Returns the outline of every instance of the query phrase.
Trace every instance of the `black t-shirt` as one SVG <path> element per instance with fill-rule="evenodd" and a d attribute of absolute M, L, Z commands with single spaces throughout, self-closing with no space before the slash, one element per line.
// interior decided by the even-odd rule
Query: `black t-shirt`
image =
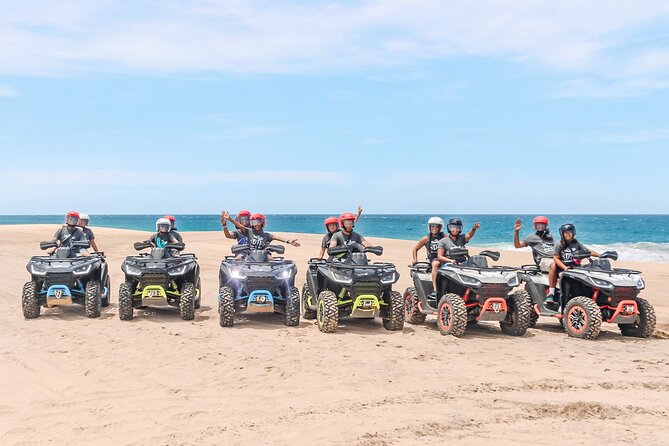
<path fill-rule="evenodd" d="M 95 238 L 93 231 L 90 228 L 86 227 L 81 228 L 81 229 L 84 234 L 89 241 L 93 241 Z"/>
<path fill-rule="evenodd" d="M 442 232 L 435 236 L 431 233 L 428 234 L 428 240 L 425 245 L 427 252 L 427 257 L 430 262 L 436 260 L 438 256 L 438 251 L 440 244 L 440 240 L 444 238 L 445 234 Z"/>
<path fill-rule="evenodd" d="M 555 245 L 555 255 L 558 255 L 560 259 L 565 265 L 570 266 L 580 265 L 580 260 L 574 259 L 573 256 L 575 253 L 582 252 L 589 252 L 589 249 L 576 240 L 572 240 L 572 241 L 566 244 L 565 248 L 562 248 L 561 242 Z"/>
<path fill-rule="evenodd" d="M 347 234 L 343 231 L 339 231 L 332 235 L 331 242 L 334 241 L 336 247 L 342 246 L 346 246 L 350 245 L 354 243 L 362 244 L 365 240 L 365 238 L 357 232 L 353 231 L 349 234 Z"/>
<path fill-rule="evenodd" d="M 334 234 L 335 234 L 339 231 L 334 232 L 336 233 L 331 233 L 329 232 L 323 237 L 321 245 L 321 248 L 326 249 L 329 247 L 329 244 Z"/>
<path fill-rule="evenodd" d="M 183 239 L 182 237 L 177 231 L 173 230 L 169 232 L 175 237 L 175 238 L 179 243 L 183 243 Z"/>
<path fill-rule="evenodd" d="M 245 233 L 248 240 L 248 244 L 250 249 L 255 250 L 261 250 L 266 248 L 270 243 L 273 239 L 273 234 L 269 233 L 263 231 L 257 232 L 252 228 L 245 228 Z"/>
<path fill-rule="evenodd" d="M 237 242 L 237 244 L 248 244 L 248 240 L 247 236 L 239 231 L 235 230 L 236 231 L 231 231 L 231 235 L 234 237 Z"/>
<path fill-rule="evenodd" d="M 79 227 L 75 227 L 73 231 L 70 231 L 67 225 L 64 225 L 56 231 L 53 238 L 53 242 L 59 241 L 61 247 L 71 247 L 73 242 L 82 241 L 88 240 L 85 235 L 83 231 Z"/>

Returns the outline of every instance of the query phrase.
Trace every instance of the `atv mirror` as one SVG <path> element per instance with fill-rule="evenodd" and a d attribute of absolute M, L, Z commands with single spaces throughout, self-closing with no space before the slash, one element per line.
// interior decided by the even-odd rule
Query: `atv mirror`
<path fill-rule="evenodd" d="M 367 247 L 365 250 L 366 253 L 371 253 L 376 255 L 379 256 L 383 254 L 383 247 L 381 246 L 376 246 L 372 247 Z"/>
<path fill-rule="evenodd" d="M 76 248 L 81 248 L 86 249 L 90 248 L 90 242 L 86 240 L 87 241 L 76 241 L 72 243 L 72 246 Z"/>
<path fill-rule="evenodd" d="M 606 251 L 600 255 L 600 258 L 605 259 L 619 260 L 618 259 L 618 253 L 615 251 Z"/>
<path fill-rule="evenodd" d="M 40 242 L 40 248 L 41 250 L 45 250 L 56 247 L 57 245 L 56 243 L 50 242 Z"/>
<path fill-rule="evenodd" d="M 498 261 L 500 257 L 500 253 L 497 251 L 484 250 L 480 252 L 480 255 L 486 256 L 494 261 Z"/>
<path fill-rule="evenodd" d="M 452 258 L 468 256 L 468 251 L 466 248 L 458 247 L 451 247 L 448 251 L 448 257 Z"/>
<path fill-rule="evenodd" d="M 284 254 L 285 252 L 285 247 L 282 245 L 270 245 L 267 247 L 267 251 L 270 252 L 278 254 Z"/>
<path fill-rule="evenodd" d="M 185 244 L 183 243 L 170 243 L 165 246 L 165 247 L 169 249 L 174 249 L 180 251 L 181 251 L 185 248 Z"/>
<path fill-rule="evenodd" d="M 151 243 L 147 242 L 137 242 L 133 244 L 135 250 L 139 251 L 144 249 L 149 248 L 152 246 Z"/>
<path fill-rule="evenodd" d="M 231 249 L 232 253 L 236 255 L 246 251 L 250 249 L 249 248 L 248 245 L 244 244 L 238 244 L 231 247 Z"/>

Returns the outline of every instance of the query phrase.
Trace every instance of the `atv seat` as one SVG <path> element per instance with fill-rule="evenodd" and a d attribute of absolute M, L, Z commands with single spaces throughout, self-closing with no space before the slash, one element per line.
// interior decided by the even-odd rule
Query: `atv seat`
<path fill-rule="evenodd" d="M 612 267 L 610 261 L 607 259 L 595 259 L 591 262 L 590 267 L 591 269 L 600 271 L 604 271 L 608 272 L 612 271 Z"/>
<path fill-rule="evenodd" d="M 473 255 L 468 258 L 463 264 L 463 266 L 467 267 L 480 268 L 488 268 L 488 264 L 487 259 L 485 256 L 479 255 Z"/>

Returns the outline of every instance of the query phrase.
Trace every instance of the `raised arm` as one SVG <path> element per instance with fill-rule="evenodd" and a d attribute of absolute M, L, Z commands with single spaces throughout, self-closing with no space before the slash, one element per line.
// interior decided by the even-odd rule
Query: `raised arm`
<path fill-rule="evenodd" d="M 518 249 L 519 248 L 526 247 L 527 245 L 522 241 L 520 241 L 519 237 L 519 233 L 522 228 L 522 223 L 520 219 L 517 219 L 514 226 L 514 247 Z"/>
<path fill-rule="evenodd" d="M 356 223 L 358 222 L 360 218 L 363 211 L 362 207 L 359 204 L 358 208 L 358 212 L 356 218 Z"/>
<path fill-rule="evenodd" d="M 226 222 L 229 221 L 239 230 L 243 233 L 246 234 L 247 230 L 247 228 L 240 223 L 230 217 L 230 214 L 226 211 L 222 211 L 221 214 L 221 224 L 223 225 L 224 229 L 224 234 L 226 230 Z M 235 238 L 233 237 L 228 237 L 229 238 Z"/>
<path fill-rule="evenodd" d="M 480 222 L 479 224 L 478 222 L 474 224 L 472 228 L 469 232 L 465 237 L 466 241 L 469 242 L 473 237 L 478 229 L 480 228 Z"/>

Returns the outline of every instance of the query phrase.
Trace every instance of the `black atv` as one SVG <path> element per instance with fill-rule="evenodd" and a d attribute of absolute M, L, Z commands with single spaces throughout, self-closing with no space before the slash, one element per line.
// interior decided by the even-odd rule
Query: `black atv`
<path fill-rule="evenodd" d="M 142 253 L 136 256 L 128 256 L 124 261 L 121 268 L 125 275 L 125 282 L 120 285 L 119 294 L 119 316 L 121 320 L 131 320 L 134 316 L 134 308 L 152 306 L 172 306 L 179 307 L 181 319 L 186 320 L 194 320 L 195 310 L 200 308 L 201 296 L 200 269 L 194 254 L 177 254 L 185 248 L 183 243 L 168 244 L 163 248 L 152 247 L 149 242 L 136 242 L 133 247 L 138 251 L 151 248 L 150 253 Z"/>
<path fill-rule="evenodd" d="M 233 327 L 235 313 L 281 313 L 285 326 L 298 326 L 300 319 L 299 292 L 295 285 L 295 280 L 297 269 L 293 261 L 286 260 L 282 257 L 271 257 L 271 253 L 282 254 L 286 251 L 282 245 L 270 245 L 260 250 L 251 250 L 248 245 L 234 245 L 232 249 L 233 256 L 226 256 L 220 265 L 219 280 L 219 320 L 221 327 Z"/>
<path fill-rule="evenodd" d="M 392 285 L 400 279 L 394 264 L 379 262 L 369 263 L 367 253 L 378 255 L 383 253 L 383 247 L 370 247 L 366 248 L 359 244 L 351 245 L 327 249 L 331 256 L 345 256 L 339 260 L 333 258 L 329 260 L 315 259 L 310 260 L 305 284 L 302 291 L 303 318 L 308 319 L 316 319 L 319 330 L 326 333 L 331 333 L 336 331 L 340 317 L 372 319 L 378 317 L 382 317 L 384 329 L 392 331 L 403 330 L 404 318 L 401 293 L 392 290 Z"/>
<path fill-rule="evenodd" d="M 57 243 L 45 242 L 40 243 L 40 249 L 45 250 L 52 248 L 57 248 L 52 255 L 44 256 L 35 256 L 30 259 L 27 268 L 31 275 L 31 280 L 24 285 L 22 296 L 22 308 L 25 319 L 38 318 L 42 306 L 57 306 L 77 304 L 81 304 L 85 306 L 86 315 L 91 318 L 98 318 L 101 313 L 101 307 L 109 306 L 110 296 L 110 281 L 104 253 L 94 253 L 89 256 L 80 256 L 74 253 L 82 249 L 88 249 L 90 245 L 88 241 L 73 242 L 72 247 L 57 247 Z"/>
<path fill-rule="evenodd" d="M 520 277 L 525 283 L 534 311 L 535 321 L 540 316 L 558 318 L 569 336 L 586 339 L 596 338 L 600 332 L 602 322 L 617 323 L 624 336 L 647 338 L 653 333 L 656 325 L 656 315 L 651 304 L 638 294 L 646 287 L 639 271 L 612 267 L 611 260 L 617 260 L 618 256 L 616 252 L 609 251 L 601 254 L 599 258 L 590 259 L 587 265 L 574 267 L 562 272 L 559 277 L 558 286 L 554 297 L 555 303 L 544 303 L 548 287 L 548 274 L 541 272 L 535 265 L 526 265 L 522 267 Z M 574 254 L 575 259 L 583 260 L 591 258 L 588 251 Z"/>
<path fill-rule="evenodd" d="M 496 262 L 500 257 L 499 252 L 485 250 L 478 255 L 469 256 L 466 248 L 451 248 L 448 252 L 448 258 L 465 258 L 463 262 L 442 265 L 438 270 L 436 297 L 431 296 L 433 289 L 430 263 L 421 262 L 410 267 L 414 286 L 406 289 L 404 297 L 404 312 L 406 321 L 412 324 L 423 324 L 427 315 L 436 315 L 439 330 L 442 335 L 462 336 L 468 323 L 476 323 L 480 321 L 498 321 L 503 333 L 516 336 L 524 335 L 529 325 L 531 310 L 526 292 L 522 290 L 511 293 L 512 289 L 520 284 L 517 269 L 501 266 L 488 266 L 488 258 Z"/>

